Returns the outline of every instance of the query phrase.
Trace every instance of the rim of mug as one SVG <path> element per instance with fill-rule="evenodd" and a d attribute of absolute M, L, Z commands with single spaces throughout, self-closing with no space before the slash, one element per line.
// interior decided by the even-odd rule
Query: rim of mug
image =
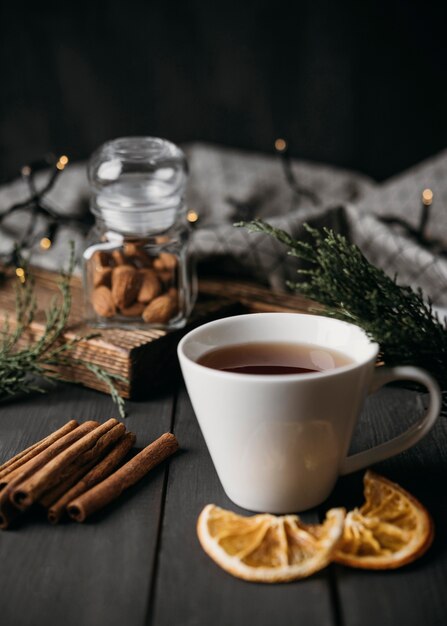
<path fill-rule="evenodd" d="M 360 326 L 347 322 L 326 316 L 318 315 L 312 315 L 304 313 L 282 312 L 267 312 L 263 313 L 250 313 L 231 316 L 208 322 L 197 327 L 188 332 L 180 341 L 177 348 L 177 354 L 180 361 L 180 355 L 194 368 L 198 368 L 199 371 L 206 371 L 215 375 L 220 376 L 233 378 L 237 380 L 249 380 L 261 382 L 264 381 L 275 381 L 280 382 L 284 381 L 303 380 L 333 376 L 355 369 L 364 365 L 372 360 L 375 361 L 379 352 L 379 344 L 370 339 L 366 333 Z M 303 373 L 291 374 L 242 374 L 208 367 L 199 363 L 187 355 L 184 350 L 185 344 L 206 328 L 223 325 L 231 320 L 250 317 L 269 317 L 271 316 L 298 316 L 326 320 L 354 328 L 361 333 L 367 342 L 369 342 L 371 349 L 371 353 L 360 360 L 356 360 L 352 363 L 331 369 L 308 373 L 303 377 Z M 245 343 L 256 343 L 254 341 Z M 343 349 L 338 351 L 343 353 Z"/>

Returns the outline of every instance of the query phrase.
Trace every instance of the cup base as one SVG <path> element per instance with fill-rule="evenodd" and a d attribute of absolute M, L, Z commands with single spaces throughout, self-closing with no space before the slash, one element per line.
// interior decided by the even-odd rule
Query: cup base
<path fill-rule="evenodd" d="M 315 508 L 320 505 L 326 500 L 330 493 L 324 494 L 324 497 L 314 498 L 298 498 L 291 499 L 283 504 L 245 498 L 234 497 L 228 491 L 224 490 L 228 498 L 236 505 L 241 508 L 254 513 L 268 513 L 277 515 L 281 515 L 301 513 Z"/>

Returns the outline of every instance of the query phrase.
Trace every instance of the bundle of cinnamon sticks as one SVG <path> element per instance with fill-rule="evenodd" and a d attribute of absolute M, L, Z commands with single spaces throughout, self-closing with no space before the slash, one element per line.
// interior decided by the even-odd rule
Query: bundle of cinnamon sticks
<path fill-rule="evenodd" d="M 126 431 L 125 425 L 114 419 L 110 419 L 103 424 L 91 420 L 80 424 L 73 419 L 59 429 L 0 465 L 0 529 L 6 529 L 25 511 L 35 504 L 39 504 L 46 509 L 48 520 L 56 525 L 65 515 L 80 522 L 115 499 L 126 489 L 137 482 L 155 466 L 178 450 L 178 443 L 174 435 L 166 433 L 141 451 L 123 465 L 120 465 L 131 449 L 136 439 L 134 434 Z"/>

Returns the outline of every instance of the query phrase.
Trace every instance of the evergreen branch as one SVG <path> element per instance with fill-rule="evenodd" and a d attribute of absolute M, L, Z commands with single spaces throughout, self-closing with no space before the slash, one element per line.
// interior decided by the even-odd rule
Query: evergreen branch
<path fill-rule="evenodd" d="M 126 417 L 124 399 L 120 396 L 114 383 L 116 381 L 127 382 L 125 378 L 117 374 L 113 374 L 108 372 L 96 365 L 91 363 L 85 363 L 86 367 L 95 374 L 98 379 L 103 381 L 108 386 L 112 400 L 117 406 L 119 414 L 122 418 Z"/>
<path fill-rule="evenodd" d="M 16 284 L 16 322 L 14 330 L 11 330 L 10 319 L 6 320 L 0 335 L 0 399 L 33 391 L 44 391 L 41 386 L 42 381 L 68 380 L 59 370 L 60 366 L 69 367 L 75 364 L 82 365 L 108 386 L 112 399 L 116 404 L 121 417 L 125 417 L 124 400 L 120 396 L 115 384 L 116 381 L 126 382 L 125 378 L 108 372 L 101 367 L 79 358 L 75 358 L 71 354 L 78 344 L 98 335 L 94 333 L 82 336 L 76 336 L 66 341 L 64 336 L 71 309 L 71 298 L 70 281 L 75 263 L 74 247 L 72 244 L 67 271 L 62 272 L 58 286 L 61 298 L 53 298 L 45 312 L 45 326 L 41 337 L 20 348 L 25 332 L 33 321 L 36 309 L 36 301 L 34 293 L 34 281 L 28 275 L 28 268 L 24 265 L 26 279 L 24 284 Z"/>
<path fill-rule="evenodd" d="M 353 323 L 363 328 L 370 338 L 380 344 L 382 361 L 387 365 L 417 365 L 429 371 L 437 380 L 443 392 L 445 412 L 447 408 L 447 330 L 445 325 L 433 311 L 431 303 L 425 301 L 421 290 L 415 291 L 410 287 L 397 285 L 396 278 L 391 279 L 380 269 L 369 263 L 358 247 L 348 242 L 346 238 L 328 229 L 320 231 L 305 225 L 314 245 L 294 239 L 285 232 L 259 220 L 239 225 L 247 227 L 250 231 L 268 234 L 288 247 L 289 253 L 307 262 L 310 267 L 297 271 L 302 280 L 288 284 L 294 290 L 325 306 L 325 314 Z"/>

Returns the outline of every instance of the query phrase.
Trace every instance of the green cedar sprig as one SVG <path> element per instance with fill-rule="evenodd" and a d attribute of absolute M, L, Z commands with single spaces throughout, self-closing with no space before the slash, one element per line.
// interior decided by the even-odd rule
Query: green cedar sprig
<path fill-rule="evenodd" d="M 434 311 L 430 302 L 426 302 L 421 291 L 400 285 L 367 260 L 358 247 L 348 242 L 346 238 L 328 229 L 318 230 L 305 226 L 312 239 L 311 243 L 297 240 L 283 230 L 275 228 L 260 220 L 254 220 L 248 223 L 240 223 L 235 226 L 245 226 L 249 231 L 265 233 L 275 238 L 286 246 L 289 254 L 306 262 L 308 268 L 297 270 L 301 280 L 288 284 L 292 289 L 323 305 L 326 314 L 358 325 L 364 329 L 371 339 L 380 344 L 381 358 L 386 365 L 416 365 L 430 371 L 437 380 L 447 401 L 447 329 Z"/>
<path fill-rule="evenodd" d="M 28 275 L 28 268 L 24 265 L 26 280 L 24 284 L 16 283 L 16 301 L 15 310 L 16 322 L 12 330 L 8 318 L 0 334 L 0 399 L 34 391 L 43 392 L 42 381 L 68 380 L 59 371 L 60 366 L 82 365 L 94 373 L 98 379 L 106 383 L 109 388 L 112 399 L 116 404 L 121 417 L 125 417 L 124 401 L 121 397 L 115 385 L 116 381 L 127 381 L 124 377 L 108 372 L 99 366 L 72 356 L 72 352 L 79 342 L 95 337 L 98 334 L 79 335 L 65 341 L 63 335 L 66 328 L 71 308 L 71 296 L 70 281 L 75 264 L 74 245 L 71 249 L 67 271 L 63 271 L 58 285 L 61 297 L 52 299 L 45 313 L 45 326 L 41 337 L 23 347 L 18 344 L 34 319 L 36 308 L 36 301 L 34 293 L 34 281 L 32 275 Z"/>

